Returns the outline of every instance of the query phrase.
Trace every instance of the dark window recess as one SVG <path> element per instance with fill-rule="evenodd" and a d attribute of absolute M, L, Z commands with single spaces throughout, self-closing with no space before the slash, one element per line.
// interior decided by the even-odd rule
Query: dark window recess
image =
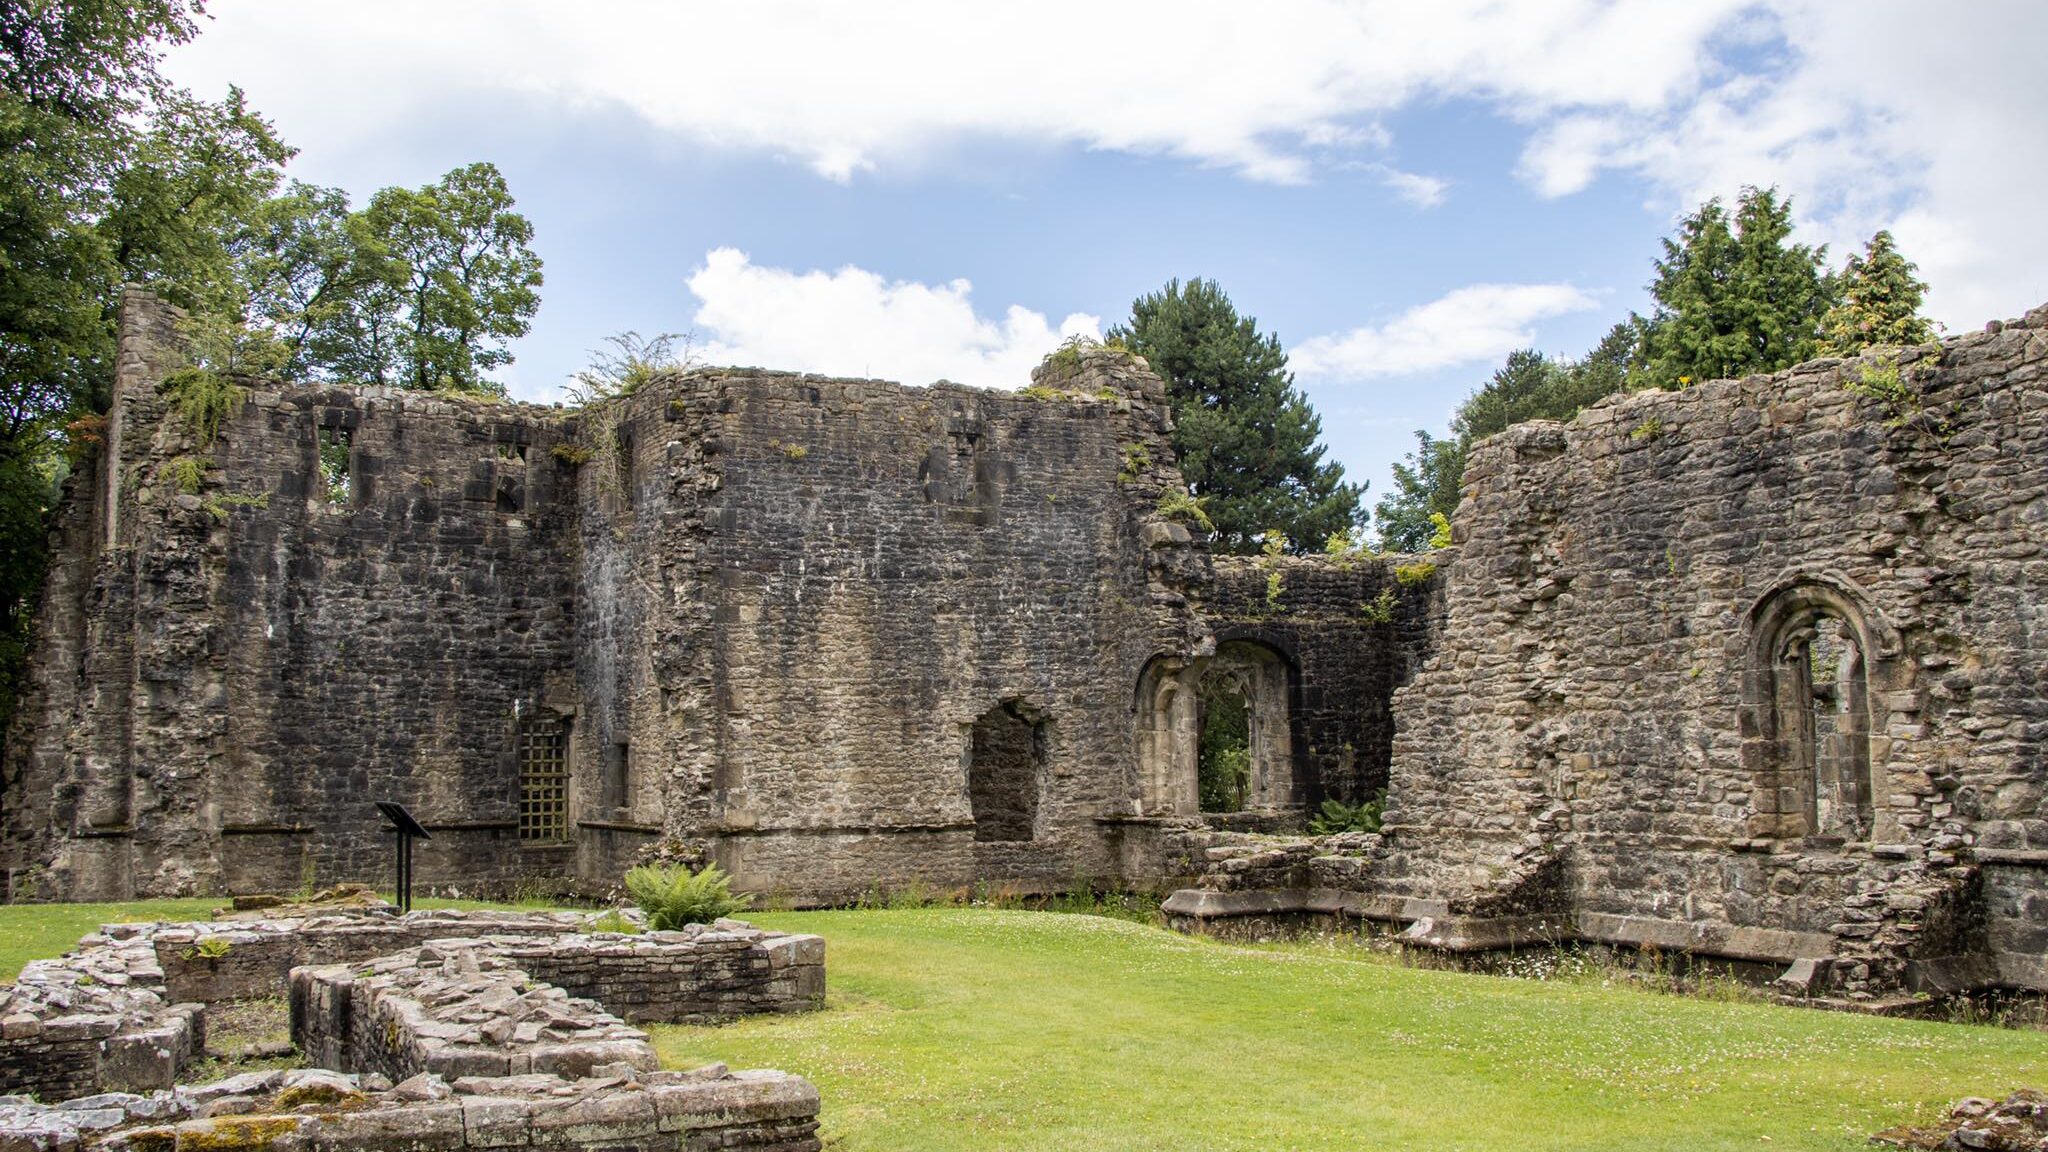
<path fill-rule="evenodd" d="M 531 843 L 559 843 L 567 841 L 568 777 L 566 757 L 568 726 L 566 719 L 548 713 L 520 720 L 517 741 L 519 799 L 518 830 L 521 841 Z"/>
<path fill-rule="evenodd" d="M 978 841 L 1028 841 L 1036 838 L 1038 813 L 1045 766 L 1045 726 L 1014 700 L 986 712 L 973 726 L 967 769 L 969 798 L 975 823 L 974 838 Z"/>
<path fill-rule="evenodd" d="M 352 435 L 349 430 L 337 427 L 321 427 L 318 436 L 318 465 L 320 484 L 318 488 L 328 503 L 346 504 L 351 502 L 353 493 L 351 465 Z"/>
<path fill-rule="evenodd" d="M 635 505 L 636 476 L 633 435 L 629 430 L 620 429 L 615 438 L 616 453 L 616 469 L 620 500 L 625 508 L 630 509 Z"/>
<path fill-rule="evenodd" d="M 628 743 L 621 741 L 607 745 L 604 756 L 602 784 L 603 805 L 615 809 L 627 807 L 630 802 L 630 751 Z"/>
<path fill-rule="evenodd" d="M 523 510 L 523 493 L 518 485 L 508 480 L 501 480 L 497 488 L 495 501 L 497 512 L 504 514 L 517 514 Z"/>
<path fill-rule="evenodd" d="M 496 452 L 499 459 L 507 461 L 525 462 L 528 458 L 528 444 L 524 442 L 501 442 L 496 445 Z"/>

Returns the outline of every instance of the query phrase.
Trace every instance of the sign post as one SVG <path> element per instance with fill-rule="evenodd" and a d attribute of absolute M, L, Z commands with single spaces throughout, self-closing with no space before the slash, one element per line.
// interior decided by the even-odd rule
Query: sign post
<path fill-rule="evenodd" d="M 401 913 L 409 913 L 412 909 L 412 844 L 415 839 L 431 839 L 430 835 L 402 804 L 391 801 L 376 801 L 375 805 L 394 828 L 396 834 L 395 899 Z"/>

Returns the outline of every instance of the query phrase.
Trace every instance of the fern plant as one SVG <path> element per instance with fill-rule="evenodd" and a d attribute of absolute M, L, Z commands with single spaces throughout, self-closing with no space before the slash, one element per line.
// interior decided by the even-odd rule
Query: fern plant
<path fill-rule="evenodd" d="M 633 901 L 648 915 L 648 929 L 655 931 L 675 930 L 692 923 L 708 923 L 746 909 L 752 897 L 732 893 L 729 876 L 714 864 L 694 873 L 684 865 L 641 865 L 631 869 L 624 875 L 624 884 Z"/>
<path fill-rule="evenodd" d="M 1336 799 L 1323 800 L 1320 812 L 1310 819 L 1310 833 L 1317 836 L 1349 832 L 1378 832 L 1381 828 L 1386 794 L 1382 790 L 1356 806 L 1348 805 Z"/>

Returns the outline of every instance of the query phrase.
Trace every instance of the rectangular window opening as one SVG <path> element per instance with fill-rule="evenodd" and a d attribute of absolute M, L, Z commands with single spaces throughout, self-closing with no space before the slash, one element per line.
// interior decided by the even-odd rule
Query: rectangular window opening
<path fill-rule="evenodd" d="M 627 741 L 617 741 L 606 746 L 604 757 L 602 787 L 604 805 L 614 809 L 626 808 L 630 802 L 630 750 Z"/>
<path fill-rule="evenodd" d="M 318 434 L 319 472 L 322 493 L 329 504 L 347 504 L 352 502 L 353 490 L 351 469 L 352 435 L 348 429 L 337 427 L 321 427 Z"/>
<path fill-rule="evenodd" d="M 634 508 L 636 480 L 634 462 L 634 441 L 630 430 L 620 429 L 616 437 L 616 465 L 621 503 L 628 509 Z"/>
<path fill-rule="evenodd" d="M 521 842 L 536 844 L 562 843 L 568 840 L 568 777 L 566 756 L 568 725 L 563 717 L 544 714 L 520 720 L 517 745 L 519 794 L 518 831 Z"/>

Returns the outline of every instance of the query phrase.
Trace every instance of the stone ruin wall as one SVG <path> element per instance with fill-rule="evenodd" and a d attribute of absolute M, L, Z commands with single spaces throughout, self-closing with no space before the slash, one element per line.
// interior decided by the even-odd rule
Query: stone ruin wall
<path fill-rule="evenodd" d="M 4 809 L 12 894 L 79 899 L 296 887 L 383 875 L 391 851 L 368 800 L 399 798 L 436 830 L 418 856 L 423 873 L 486 882 L 547 865 L 535 855 L 510 851 L 517 826 L 511 762 L 515 709 L 543 695 L 572 668 L 573 548 L 565 547 L 575 492 L 547 451 L 561 436 L 551 409 L 452 403 L 395 390 L 255 389 L 210 447 L 196 444 L 154 389 L 174 363 L 173 313 L 134 293 L 124 311 L 122 353 L 108 443 L 91 474 L 75 477 L 60 523 L 57 565 L 40 612 L 38 653 L 9 756 Z M 320 430 L 343 430 L 352 440 L 349 499 L 330 503 L 316 474 Z M 198 494 L 180 493 L 168 474 L 174 460 L 196 456 L 214 464 Z"/>
<path fill-rule="evenodd" d="M 1890 357 L 1814 362 L 1778 374 L 1609 399 L 1566 425 L 1532 422 L 1490 439 L 1472 453 L 1444 584 L 1448 615 L 1436 653 L 1395 700 L 1394 778 L 1385 844 L 1363 887 L 1426 898 L 1454 916 L 1547 918 L 1584 937 L 1771 960 L 1831 956 L 1846 988 L 1980 984 L 2048 985 L 2048 763 L 2048 634 L 2042 616 L 2048 557 L 2048 308 L 2018 323 Z M 1862 817 L 1845 793 L 1814 803 L 1801 755 L 1836 759 L 1862 746 L 1874 785 Z M 1832 643 L 1830 664 L 1809 673 L 1847 703 L 1803 736 L 1784 694 L 1801 680 L 1785 645 L 1823 665 L 1813 645 Z M 1892 388 L 1892 401 L 1856 392 Z"/>
<path fill-rule="evenodd" d="M 106 925 L 60 959 L 31 961 L 13 985 L 0 991 L 0 1142 L 52 1152 L 149 1147 L 495 1148 L 534 1145 L 591 1148 L 816 1152 L 819 1095 L 805 1079 L 772 1070 L 731 1072 L 724 1064 L 664 1073 L 646 1033 L 630 1024 L 812 1010 L 824 1004 L 824 941 L 723 920 L 674 932 L 616 933 L 599 929 L 610 917 L 572 913 L 428 912 L 401 916 L 373 907 L 255 921 Z M 252 995 L 276 995 L 289 985 L 292 1040 L 311 1068 L 243 1072 L 199 1086 L 179 1083 L 202 1055 L 209 1005 Z"/>
<path fill-rule="evenodd" d="M 695 375 L 629 404 L 618 438 L 633 455 L 629 495 L 590 494 L 583 533 L 584 731 L 594 743 L 626 744 L 632 784 L 584 849 L 591 870 L 605 871 L 660 831 L 702 843 L 747 887 L 813 902 L 914 882 L 953 887 L 982 879 L 1046 888 L 1117 871 L 1115 831 L 1097 819 L 1130 811 L 1128 694 L 1148 656 L 1196 644 L 1202 630 L 1182 591 L 1201 572 L 1189 538 L 1154 513 L 1162 490 L 1181 484 L 1171 464 L 1160 384 L 1128 360 L 1113 356 L 1090 359 L 1080 376 L 1015 396 L 941 384 L 928 389 L 758 371 Z M 971 760 L 978 720 L 1014 726 L 1031 765 L 1014 839 L 990 839 L 993 820 L 975 821 Z"/>
<path fill-rule="evenodd" d="M 1312 809 L 1327 797 L 1355 806 L 1387 788 L 1395 731 L 1390 703 L 1395 689 L 1409 680 L 1433 646 L 1441 606 L 1435 562 L 1426 556 L 1358 555 L 1277 558 L 1216 556 L 1213 581 L 1202 589 L 1200 607 L 1218 645 L 1240 642 L 1279 652 L 1291 675 L 1290 717 L 1296 761 L 1294 803 Z"/>
<path fill-rule="evenodd" d="M 1160 827 L 1195 814 L 1163 805 L 1133 763 L 1133 692 L 1150 663 L 1214 653 L 1209 617 L 1246 616 L 1237 580 L 1159 502 L 1181 488 L 1162 385 L 1132 357 L 1104 352 L 1019 394 L 727 369 L 671 376 L 626 399 L 574 412 L 391 391 L 254 386 L 213 444 L 201 447 L 167 411 L 156 385 L 179 364 L 174 312 L 139 292 L 128 297 L 108 446 L 71 482 L 30 685 L 8 752 L 4 814 L 8 895 L 17 900 L 273 890 L 386 876 L 391 840 L 367 801 L 398 799 L 432 830 L 415 865 L 424 881 L 495 891 L 537 878 L 609 886 L 637 851 L 659 840 L 721 861 L 750 889 L 812 903 L 910 883 L 1066 888 L 1078 877 L 1157 878 Z M 1289 802 L 1356 790 L 1384 770 L 1384 652 L 1359 647 L 1342 597 L 1374 579 L 1307 568 L 1258 633 L 1313 669 L 1290 700 L 1306 761 Z M 558 836 L 520 835 L 521 745 L 536 724 L 560 733 L 566 803 Z M 319 475 L 320 440 L 349 436 L 347 491 L 334 500 Z M 178 493 L 166 475 L 173 460 L 203 454 L 212 463 L 197 494 Z M 1006 764 L 1001 780 L 975 782 L 975 749 Z"/>

